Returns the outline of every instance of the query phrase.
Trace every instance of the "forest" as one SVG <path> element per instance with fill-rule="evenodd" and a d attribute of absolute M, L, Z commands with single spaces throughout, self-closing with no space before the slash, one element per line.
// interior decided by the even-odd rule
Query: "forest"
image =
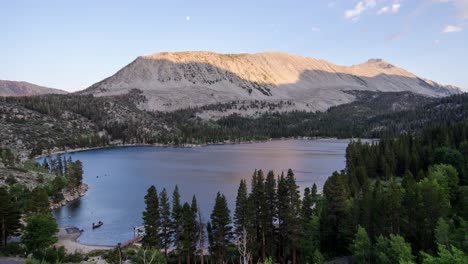
<path fill-rule="evenodd" d="M 358 141 L 350 144 L 347 149 L 345 169 L 329 177 L 320 194 L 315 184 L 300 193 L 293 171 L 289 170 L 286 175 L 256 170 L 247 183 L 247 179 L 240 182 L 235 207 L 230 210 L 223 194 L 217 193 L 214 207 L 207 222 L 202 222 L 195 195 L 190 204 L 186 201 L 182 206 L 177 185 L 172 196 L 172 206 L 165 189 L 158 195 L 156 188 L 151 185 L 145 198 L 146 208 L 143 217 L 146 233 L 143 239 L 143 247 L 161 250 L 168 263 L 288 263 L 320 263 L 342 257 L 356 263 L 468 263 L 468 177 L 468 122 L 455 125 L 434 127 L 425 130 L 417 136 L 405 135 L 371 144 Z M 205 251 L 206 238 L 209 244 Z"/>

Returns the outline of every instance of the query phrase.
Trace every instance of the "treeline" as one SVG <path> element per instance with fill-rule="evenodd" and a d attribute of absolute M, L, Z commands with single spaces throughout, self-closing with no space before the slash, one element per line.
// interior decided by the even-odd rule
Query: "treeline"
<path fill-rule="evenodd" d="M 269 103 L 260 101 L 223 103 L 179 110 L 171 112 L 150 112 L 138 109 L 135 104 L 146 100 L 141 92 L 136 89 L 129 94 L 111 97 L 94 97 L 90 95 L 52 95 L 24 97 L 1 98 L 0 102 L 24 107 L 52 118 L 49 122 L 55 124 L 50 127 L 44 127 L 41 122 L 33 126 L 31 121 L 19 123 L 15 121 L 12 127 L 24 127 L 31 131 L 31 135 L 23 139 L 24 143 L 33 142 L 31 157 L 39 155 L 44 151 L 55 147 L 64 148 L 77 148 L 103 146 L 113 143 L 134 144 L 140 143 L 184 144 L 205 144 L 229 141 L 235 142 L 287 137 L 302 137 L 375 138 L 390 137 L 418 132 L 427 127 L 439 124 L 453 124 L 467 120 L 468 114 L 468 94 L 456 95 L 440 99 L 433 99 L 407 92 L 398 92 L 390 93 L 349 91 L 358 99 L 354 102 L 333 107 L 324 112 L 293 111 L 289 112 L 277 112 L 278 109 L 292 106 L 292 102 L 284 101 Z M 231 111 L 257 110 L 257 115 L 250 117 L 233 114 L 217 119 L 203 120 L 196 115 L 208 111 L 222 112 Z M 262 109 L 269 109 L 267 113 L 262 113 Z"/>
<path fill-rule="evenodd" d="M 286 137 L 306 137 L 373 138 L 394 137 L 403 134 L 413 134 L 431 126 L 442 124 L 454 124 L 468 120 L 468 94 L 456 95 L 436 100 L 406 92 L 388 93 L 362 92 L 357 94 L 358 100 L 351 103 L 333 107 L 324 112 L 295 111 L 289 112 L 270 112 L 251 117 L 234 114 L 215 120 L 203 120 L 197 117 L 197 112 L 201 112 L 201 109 L 185 109 L 167 113 L 155 113 L 157 117 L 176 128 L 180 131 L 169 138 L 162 139 L 164 143 L 172 142 L 201 144 L 228 141 L 234 142 Z"/>
<path fill-rule="evenodd" d="M 265 175 L 263 171 L 255 171 L 252 176 L 249 189 L 246 181 L 241 179 L 232 218 L 225 196 L 218 193 L 209 221 L 204 225 L 194 196 L 191 204 L 181 205 L 179 191 L 175 188 L 171 210 L 165 189 L 158 195 L 154 186 L 149 189 L 145 201 L 147 206 L 143 216 L 146 233 L 143 241 L 144 247 L 162 250 L 170 264 L 183 260 L 187 263 L 221 263 L 226 262 L 255 263 L 272 261 L 276 263 L 319 263 L 339 257 L 345 257 L 358 263 L 466 263 L 468 259 L 468 187 L 466 181 L 468 122 L 453 126 L 441 126 L 426 130 L 417 137 L 406 135 L 393 139 L 384 139 L 374 144 L 356 142 L 348 145 L 346 169 L 329 177 L 323 188 L 323 193 L 319 194 L 315 185 L 304 189 L 302 196 L 291 169 L 284 175 L 278 175 L 271 171 Z M 208 256 L 204 255 L 205 233 L 208 241 Z"/>

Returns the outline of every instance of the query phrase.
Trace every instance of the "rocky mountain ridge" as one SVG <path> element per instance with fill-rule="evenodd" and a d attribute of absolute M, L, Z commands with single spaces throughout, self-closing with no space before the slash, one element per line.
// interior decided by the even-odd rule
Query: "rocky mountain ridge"
<path fill-rule="evenodd" d="M 255 100 L 271 102 L 290 101 L 294 103 L 286 105 L 282 111 L 300 110 L 313 111 L 323 111 L 333 106 L 353 102 L 357 97 L 345 92 L 350 90 L 392 92 L 408 91 L 431 97 L 441 97 L 461 92 L 457 87 L 442 85 L 430 80 L 426 80 L 381 59 L 371 59 L 364 63 L 351 66 L 341 66 L 322 60 L 277 52 L 268 52 L 252 54 L 221 54 L 210 52 L 164 52 L 145 56 L 141 56 L 109 78 L 95 84 L 80 93 L 107 96 L 125 94 L 134 89 L 140 90 L 146 99 L 137 105 L 141 109 L 156 111 L 169 111 L 218 103 Z"/>
<path fill-rule="evenodd" d="M 26 82 L 20 81 L 0 80 L 0 96 L 31 96 L 49 94 L 65 94 L 68 92 L 58 89 L 50 88 Z"/>

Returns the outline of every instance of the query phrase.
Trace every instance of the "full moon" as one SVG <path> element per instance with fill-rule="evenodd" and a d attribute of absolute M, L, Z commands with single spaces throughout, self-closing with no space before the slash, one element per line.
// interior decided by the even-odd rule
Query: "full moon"
<path fill-rule="evenodd" d="M 190 20 L 190 16 L 187 16 L 186 19 L 188 22 Z"/>

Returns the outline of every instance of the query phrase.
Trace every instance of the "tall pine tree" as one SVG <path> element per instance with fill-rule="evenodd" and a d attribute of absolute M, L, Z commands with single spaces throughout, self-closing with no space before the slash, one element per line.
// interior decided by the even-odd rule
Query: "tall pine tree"
<path fill-rule="evenodd" d="M 171 245 L 172 241 L 172 235 L 173 233 L 172 228 L 171 209 L 166 189 L 164 188 L 160 194 L 159 198 L 160 226 L 161 231 L 159 237 L 161 248 L 164 252 L 165 257 L 167 260 L 168 250 Z"/>
<path fill-rule="evenodd" d="M 232 229 L 231 225 L 230 212 L 228 208 L 226 198 L 218 192 L 216 198 L 215 205 L 211 214 L 211 220 L 209 234 L 210 232 L 212 237 L 210 245 L 215 262 L 216 263 L 223 263 L 226 255 L 230 239 L 232 236 L 231 229 Z"/>
<path fill-rule="evenodd" d="M 156 187 L 152 186 L 148 189 L 145 199 L 146 208 L 143 214 L 143 218 L 145 229 L 145 235 L 143 239 L 143 246 L 147 248 L 159 248 L 160 245 L 159 240 L 160 215 L 159 210 L 159 201 L 157 192 Z"/>

